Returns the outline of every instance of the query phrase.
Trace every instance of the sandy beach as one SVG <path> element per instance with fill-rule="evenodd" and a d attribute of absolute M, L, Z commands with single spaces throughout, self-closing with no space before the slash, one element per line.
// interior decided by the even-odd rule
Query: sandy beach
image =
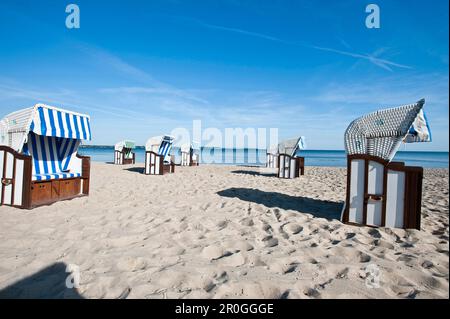
<path fill-rule="evenodd" d="M 380 229 L 344 225 L 339 220 L 345 194 L 346 169 L 307 167 L 305 176 L 292 180 L 283 180 L 272 176 L 267 169 L 225 166 L 178 167 L 175 174 L 160 176 L 146 176 L 141 173 L 143 165 L 127 166 L 93 163 L 90 196 L 27 211 L 0 207 L 0 297 L 85 298 L 449 298 L 449 254 L 448 169 L 425 169 L 422 209 L 422 230 Z M 66 265 L 79 266 L 81 283 L 78 289 L 66 289 Z M 366 270 L 369 265 L 379 268 L 379 287 L 367 287 Z"/>

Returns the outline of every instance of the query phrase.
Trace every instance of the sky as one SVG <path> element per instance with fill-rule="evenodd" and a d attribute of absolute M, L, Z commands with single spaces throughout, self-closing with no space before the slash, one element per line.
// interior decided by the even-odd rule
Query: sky
<path fill-rule="evenodd" d="M 192 130 L 193 120 L 201 120 L 202 128 L 216 128 L 222 132 L 227 128 L 278 128 L 279 139 L 305 135 L 309 149 L 344 149 L 344 131 L 354 118 L 378 109 L 413 103 L 422 98 L 426 99 L 425 110 L 432 129 L 433 143 L 406 144 L 401 150 L 448 151 L 449 117 L 449 9 L 447 0 L 425 1 L 375 0 L 257 1 L 219 0 L 215 1 L 135 0 L 122 1 L 2 0 L 0 4 L 0 117 L 19 109 L 42 103 L 89 114 L 94 138 L 91 144 L 110 145 L 124 139 L 132 139 L 142 146 L 150 136 L 170 133 L 175 127 Z M 80 29 L 66 28 L 66 5 L 76 3 L 80 9 Z M 366 5 L 376 3 L 380 9 L 380 28 L 366 28 Z"/>

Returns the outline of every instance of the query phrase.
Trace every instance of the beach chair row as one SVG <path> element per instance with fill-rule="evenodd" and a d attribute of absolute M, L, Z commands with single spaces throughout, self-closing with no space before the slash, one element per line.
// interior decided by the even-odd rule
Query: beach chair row
<path fill-rule="evenodd" d="M 393 158 L 402 143 L 431 142 L 431 132 L 423 108 L 425 101 L 421 100 L 415 103 L 394 108 L 381 110 L 363 116 L 351 122 L 344 135 L 345 147 L 347 154 L 347 185 L 346 198 L 341 218 L 343 222 L 355 225 L 366 225 L 375 227 L 420 228 L 423 168 L 408 166 L 401 162 L 394 162 Z M 28 209 L 60 201 L 89 195 L 90 177 L 90 157 L 78 156 L 78 149 L 82 141 L 92 140 L 90 118 L 89 116 L 38 103 L 34 107 L 9 114 L 0 121 L 0 206 L 4 205 Z M 278 178 L 296 178 L 305 174 L 305 159 L 299 155 L 305 147 L 305 137 L 297 137 L 268 148 L 266 167 L 277 169 Z M 164 135 L 151 138 L 146 144 L 145 163 L 144 173 L 148 175 L 162 175 L 175 172 L 175 164 L 170 153 L 174 140 L 172 136 Z M 131 141 L 123 141 L 115 145 L 114 154 L 114 163 L 120 165 L 132 164 L 136 163 L 135 143 Z M 181 147 L 181 166 L 198 166 L 200 158 L 199 148 L 190 143 Z"/>

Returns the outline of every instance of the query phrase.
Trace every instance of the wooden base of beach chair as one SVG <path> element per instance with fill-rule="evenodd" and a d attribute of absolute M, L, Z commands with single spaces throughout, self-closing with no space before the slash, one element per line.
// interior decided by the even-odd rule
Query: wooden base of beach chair
<path fill-rule="evenodd" d="M 114 164 L 119 165 L 130 165 L 135 164 L 135 154 L 133 151 L 132 156 L 132 158 L 130 159 L 125 158 L 125 152 L 115 151 L 114 162 Z"/>
<path fill-rule="evenodd" d="M 266 167 L 269 168 L 278 168 L 278 155 L 273 154 L 269 153 L 266 153 Z"/>
<path fill-rule="evenodd" d="M 82 172 L 81 177 L 64 179 L 59 179 L 44 181 L 32 181 L 32 158 L 18 153 L 8 147 L 0 146 L 0 164 L 1 170 L 0 175 L 1 179 L 0 192 L 0 206 L 3 205 L 26 209 L 31 209 L 39 206 L 51 204 L 62 200 L 66 200 L 89 195 L 90 173 L 90 157 L 85 157 L 77 156 L 82 162 Z"/>
<path fill-rule="evenodd" d="M 301 175 L 304 175 L 304 157 L 293 157 L 286 154 L 279 154 L 277 159 L 278 173 L 278 178 L 286 178 L 290 179 L 293 178 L 297 178 Z"/>
<path fill-rule="evenodd" d="M 166 164 L 165 165 L 163 156 L 159 156 L 157 153 L 148 151 L 146 152 L 145 161 L 145 168 L 144 173 L 147 175 L 163 175 L 167 173 L 174 173 L 175 171 L 175 165 L 173 161 L 172 160 L 170 164 Z"/>
<path fill-rule="evenodd" d="M 343 210 L 342 222 L 354 225 L 364 225 L 376 227 L 388 227 L 420 230 L 423 168 L 419 167 L 405 166 L 403 162 L 388 162 L 376 157 L 368 155 L 348 155 L 346 204 Z"/>

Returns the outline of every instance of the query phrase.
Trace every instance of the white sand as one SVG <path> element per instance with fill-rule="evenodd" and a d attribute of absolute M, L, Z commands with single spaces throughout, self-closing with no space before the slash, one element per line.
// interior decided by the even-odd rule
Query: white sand
<path fill-rule="evenodd" d="M 259 169 L 213 166 L 178 168 L 176 174 L 161 176 L 145 176 L 139 173 L 139 169 L 94 163 L 92 170 L 91 197 L 63 202 L 29 211 L 0 207 L 0 297 L 95 298 L 328 298 L 449 298 L 449 284 L 448 169 L 426 170 L 424 184 L 422 230 L 377 229 L 344 225 L 337 220 L 328 220 L 323 217 L 339 218 L 345 192 L 346 170 L 334 168 L 307 168 L 306 175 L 294 180 L 284 180 L 259 174 Z M 65 267 L 69 264 L 79 265 L 81 273 L 81 285 L 78 290 L 65 289 Z M 367 288 L 364 269 L 373 264 L 381 270 L 379 288 Z"/>

